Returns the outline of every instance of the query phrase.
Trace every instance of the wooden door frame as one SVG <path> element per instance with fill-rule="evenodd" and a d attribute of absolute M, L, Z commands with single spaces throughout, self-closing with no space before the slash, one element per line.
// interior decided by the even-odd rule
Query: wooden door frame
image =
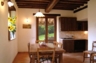
<path fill-rule="evenodd" d="M 47 19 L 47 18 L 54 18 L 54 27 L 56 27 L 54 28 L 55 29 L 54 32 L 56 33 L 54 34 L 54 41 L 56 41 L 57 39 L 56 37 L 57 37 L 57 20 L 56 20 L 56 16 L 45 16 L 45 17 L 43 17 L 44 18 Z M 39 19 L 39 17 L 36 17 L 36 40 L 38 40 L 38 19 Z M 48 36 L 47 36 L 48 34 L 46 35 L 46 38 L 48 38 Z M 47 26 L 47 23 L 46 23 L 46 26 Z M 47 42 L 48 39 L 47 40 L 45 40 Z M 47 31 L 46 31 L 47 34 Z M 47 27 L 46 27 L 47 28 Z M 48 29 L 47 29 L 48 30 Z"/>

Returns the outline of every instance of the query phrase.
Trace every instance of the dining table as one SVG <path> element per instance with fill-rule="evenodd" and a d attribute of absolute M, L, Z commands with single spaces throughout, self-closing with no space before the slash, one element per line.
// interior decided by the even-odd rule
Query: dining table
<path fill-rule="evenodd" d="M 30 44 L 30 53 L 32 56 L 32 60 L 31 58 L 32 62 L 30 63 L 35 63 L 35 56 L 37 56 L 37 49 L 42 47 L 46 47 L 45 45 L 42 45 L 38 43 L 34 43 L 36 44 Z M 54 46 L 55 50 L 55 55 L 59 55 L 59 63 L 62 63 L 63 59 L 62 61 L 63 57 L 63 53 L 66 51 L 62 48 L 54 45 L 53 43 L 53 45 L 52 44 L 48 44 L 47 47 L 51 47 L 53 47 Z"/>

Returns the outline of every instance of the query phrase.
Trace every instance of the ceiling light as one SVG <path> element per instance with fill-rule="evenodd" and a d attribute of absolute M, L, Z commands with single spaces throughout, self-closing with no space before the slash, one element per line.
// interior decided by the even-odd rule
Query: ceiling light
<path fill-rule="evenodd" d="M 8 0 L 8 2 L 8 6 L 10 7 L 14 5 L 11 1 Z M 7 0 L 6 0 L 2 1 L 1 2 L 2 7 L 4 4 L 4 1 L 7 1 Z"/>
<path fill-rule="evenodd" d="M 41 11 L 40 13 L 40 8 L 39 10 L 34 16 L 37 17 L 44 17 L 43 13 Z"/>
<path fill-rule="evenodd" d="M 10 7 L 14 5 L 11 1 L 8 1 L 8 6 Z"/>

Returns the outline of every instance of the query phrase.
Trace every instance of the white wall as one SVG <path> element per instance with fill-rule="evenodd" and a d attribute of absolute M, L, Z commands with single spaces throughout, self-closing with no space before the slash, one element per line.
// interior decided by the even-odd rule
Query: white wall
<path fill-rule="evenodd" d="M 28 42 L 35 43 L 36 37 L 36 21 L 34 15 L 33 17 L 33 13 L 35 13 L 39 10 L 37 9 L 19 9 L 18 13 L 19 12 L 18 14 L 20 15 L 18 15 L 19 21 L 18 25 L 19 23 L 19 34 L 18 39 L 19 37 L 19 41 L 18 44 L 19 42 L 18 48 L 19 46 L 19 52 L 27 52 L 27 44 Z M 75 15 L 74 16 L 73 11 L 69 11 L 59 10 L 53 10 L 49 13 L 52 14 L 61 14 L 61 16 L 74 17 Z M 28 18 L 29 19 L 32 26 L 32 28 L 30 29 L 23 29 L 22 26 L 24 23 L 24 21 Z M 41 12 L 45 13 L 43 9 L 40 9 Z M 58 33 L 58 35 L 59 35 L 59 34 Z"/>
<path fill-rule="evenodd" d="M 1 6 L 1 4 L 0 5 L 0 63 L 12 63 L 14 58 L 15 58 L 16 55 L 18 51 L 17 46 L 17 37 L 15 40 L 9 41 L 8 38 L 8 8 L 7 1 L 4 1 L 4 6 Z M 0 3 L 2 2 L 1 1 L 3 0 L 0 0 Z M 16 34 L 18 37 L 17 33 L 16 31 Z M 17 27 L 17 29 L 18 29 L 18 28 Z"/>
<path fill-rule="evenodd" d="M 75 13 L 76 16 L 78 21 L 87 20 L 88 20 L 88 9 L 86 8 L 80 11 Z"/>
<path fill-rule="evenodd" d="M 91 50 L 92 48 L 92 42 L 95 41 L 96 41 L 96 0 L 90 0 L 88 3 L 88 41 L 89 39 L 88 46 L 89 46 L 88 49 Z"/>

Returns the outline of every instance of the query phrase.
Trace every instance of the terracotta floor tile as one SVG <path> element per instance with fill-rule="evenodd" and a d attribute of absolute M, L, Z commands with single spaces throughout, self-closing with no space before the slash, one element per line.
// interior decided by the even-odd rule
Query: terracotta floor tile
<path fill-rule="evenodd" d="M 83 62 L 83 53 L 64 53 L 63 56 L 63 62 L 61 63 L 90 63 L 89 60 L 89 58 L 85 58 L 87 59 Z M 29 53 L 18 53 L 16 57 L 13 62 L 14 63 L 29 63 L 30 61 L 28 54 Z"/>

